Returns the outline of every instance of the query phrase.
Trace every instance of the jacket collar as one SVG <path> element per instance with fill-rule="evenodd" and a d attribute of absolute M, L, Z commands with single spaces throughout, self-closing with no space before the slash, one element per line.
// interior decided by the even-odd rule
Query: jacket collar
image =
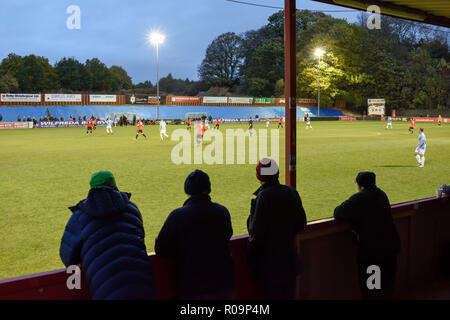
<path fill-rule="evenodd" d="M 280 185 L 279 180 L 276 180 L 271 182 L 267 182 L 263 184 L 261 184 L 261 185 L 253 194 L 256 196 L 263 190 L 270 187 L 276 185 Z"/>
<path fill-rule="evenodd" d="M 201 202 L 211 202 L 211 197 L 208 195 L 201 194 L 197 195 L 192 195 L 184 202 L 183 206 L 187 206 L 195 204 Z"/>

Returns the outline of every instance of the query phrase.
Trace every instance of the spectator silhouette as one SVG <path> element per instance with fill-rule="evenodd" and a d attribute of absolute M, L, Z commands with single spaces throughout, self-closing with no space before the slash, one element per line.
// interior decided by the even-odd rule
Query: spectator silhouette
<path fill-rule="evenodd" d="M 249 236 L 248 248 L 249 258 L 258 282 L 263 292 L 265 299 L 276 300 L 292 300 L 295 296 L 296 276 L 301 272 L 301 263 L 296 253 L 294 243 L 296 234 L 306 227 L 306 217 L 299 194 L 294 188 L 278 183 L 279 171 L 278 166 L 274 160 L 267 158 L 263 158 L 256 167 L 256 177 L 262 184 L 254 194 L 257 199 L 252 199 L 250 215 L 247 221 Z"/>
<path fill-rule="evenodd" d="M 232 227 L 229 211 L 223 206 L 211 201 L 209 194 L 211 190 L 210 180 L 207 174 L 199 170 L 196 170 L 187 176 L 184 186 L 185 193 L 190 196 L 184 203 L 182 207 L 171 212 L 165 222 L 155 242 L 155 251 L 157 255 L 174 260 L 176 267 L 176 279 L 180 299 L 199 300 L 199 299 L 216 300 L 232 299 L 234 295 L 233 266 L 229 245 L 229 241 L 232 235 Z"/>
<path fill-rule="evenodd" d="M 73 213 L 65 228 L 60 247 L 60 256 L 65 266 L 80 264 L 85 273 L 89 287 L 94 299 L 154 299 L 154 286 L 151 266 L 144 241 L 144 231 L 142 217 L 136 205 L 129 200 L 131 194 L 118 191 L 113 174 L 107 171 L 101 171 L 93 174 L 90 183 L 91 187 L 87 199 L 81 200 L 77 205 L 69 208 Z"/>
<path fill-rule="evenodd" d="M 357 187 L 359 192 L 353 195 L 347 200 L 335 208 L 334 215 L 335 219 L 346 221 L 350 223 L 354 233 L 358 249 L 357 255 L 359 279 L 362 299 L 392 299 L 396 274 L 397 256 L 400 252 L 401 247 L 399 233 L 392 217 L 391 208 L 387 195 L 380 189 L 376 185 L 376 175 L 372 172 L 360 172 L 356 178 Z M 381 282 L 381 288 L 369 288 L 367 284 L 368 277 L 372 276 L 374 271 L 367 272 L 370 265 L 379 267 Z"/>

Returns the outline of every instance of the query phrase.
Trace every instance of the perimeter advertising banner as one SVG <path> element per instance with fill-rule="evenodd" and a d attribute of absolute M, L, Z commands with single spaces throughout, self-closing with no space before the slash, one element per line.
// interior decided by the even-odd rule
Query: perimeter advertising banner
<path fill-rule="evenodd" d="M 37 103 L 41 102 L 41 94 L 18 94 L 2 93 L 0 96 L 0 101 L 3 102 L 30 102 Z"/>
<path fill-rule="evenodd" d="M 255 104 L 270 104 L 271 102 L 271 98 L 267 98 L 259 97 L 257 98 L 255 98 Z"/>
<path fill-rule="evenodd" d="M 415 122 L 434 123 L 437 123 L 438 122 L 438 118 L 422 117 L 416 117 L 414 118 Z"/>
<path fill-rule="evenodd" d="M 356 117 L 348 116 L 339 116 L 339 121 L 356 121 L 357 119 Z"/>
<path fill-rule="evenodd" d="M 248 118 L 240 119 L 242 118 L 229 118 L 225 119 L 222 119 L 222 123 L 229 123 L 236 122 L 240 123 L 244 122 L 248 123 L 250 119 Z M 253 122 L 260 122 L 260 120 L 258 119 L 253 119 Z"/>
<path fill-rule="evenodd" d="M 200 97 L 182 96 L 171 96 L 170 98 L 172 103 L 199 103 L 201 102 L 201 98 Z"/>
<path fill-rule="evenodd" d="M 45 94 L 45 102 L 72 102 L 81 103 L 82 101 L 82 95 L 80 94 Z"/>
<path fill-rule="evenodd" d="M 251 97 L 229 97 L 228 100 L 229 103 L 232 104 L 252 104 L 253 102 L 253 98 Z"/>
<path fill-rule="evenodd" d="M 89 101 L 92 103 L 115 103 L 117 100 L 117 96 L 115 95 L 91 95 L 93 94 L 89 95 Z"/>
<path fill-rule="evenodd" d="M 42 121 L 38 123 L 38 128 L 55 128 L 62 127 L 81 126 L 86 126 L 87 122 L 88 121 Z M 97 122 L 97 126 L 106 126 L 106 121 L 104 120 L 100 120 Z"/>
<path fill-rule="evenodd" d="M 159 100 L 157 96 L 148 96 L 147 99 L 147 103 L 150 104 L 158 104 L 159 102 Z"/>
<path fill-rule="evenodd" d="M 378 115 L 380 116 L 385 114 L 385 99 L 368 99 L 368 115 Z"/>
<path fill-rule="evenodd" d="M 300 99 L 296 99 L 296 106 L 317 106 L 317 104 L 318 104 L 316 99 L 310 99 L 298 98 Z"/>
<path fill-rule="evenodd" d="M 20 129 L 29 128 L 33 128 L 33 122 L 0 122 L 0 129 Z"/>
<path fill-rule="evenodd" d="M 296 106 L 317 106 L 317 100 L 315 99 L 309 99 L 299 98 L 297 99 L 296 100 Z M 276 100 L 276 104 L 285 104 L 285 98 L 277 98 Z"/>
<path fill-rule="evenodd" d="M 203 103 L 209 103 L 207 104 L 216 103 L 224 104 L 228 103 L 228 98 L 226 97 L 205 97 L 207 96 L 203 97 Z"/>

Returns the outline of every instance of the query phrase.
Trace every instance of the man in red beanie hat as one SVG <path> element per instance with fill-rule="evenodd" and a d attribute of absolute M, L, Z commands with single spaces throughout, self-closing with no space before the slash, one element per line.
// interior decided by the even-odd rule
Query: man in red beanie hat
<path fill-rule="evenodd" d="M 273 159 L 263 158 L 256 167 L 256 177 L 261 183 L 261 187 L 254 193 L 257 197 L 251 201 L 251 209 L 247 224 L 249 236 L 248 250 L 251 265 L 264 295 L 263 299 L 284 300 L 294 299 L 296 279 L 301 270 L 301 263 L 296 253 L 294 245 L 294 239 L 297 233 L 304 229 L 306 225 L 306 215 L 299 195 L 295 188 L 279 183 L 279 169 L 277 164 Z"/>

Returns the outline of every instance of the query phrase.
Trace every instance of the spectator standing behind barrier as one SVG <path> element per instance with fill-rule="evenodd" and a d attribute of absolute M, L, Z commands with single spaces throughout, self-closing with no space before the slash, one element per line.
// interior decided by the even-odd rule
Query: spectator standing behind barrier
<path fill-rule="evenodd" d="M 356 181 L 359 192 L 353 195 L 347 200 L 335 208 L 334 215 L 335 219 L 346 221 L 350 223 L 356 238 L 358 250 L 357 255 L 359 279 L 362 299 L 392 299 L 396 274 L 397 257 L 400 252 L 401 247 L 399 234 L 391 213 L 391 207 L 387 195 L 380 189 L 376 185 L 376 175 L 372 172 L 361 172 L 356 176 Z M 370 289 L 368 283 L 369 278 L 374 274 L 374 270 L 369 270 L 371 266 L 378 266 L 381 283 L 380 289 L 374 288 Z"/>
<path fill-rule="evenodd" d="M 1 122 L 3 118 L 1 114 L 0 115 L 0 122 Z"/>
<path fill-rule="evenodd" d="M 154 299 L 154 285 L 151 266 L 144 241 L 144 231 L 142 217 L 136 205 L 129 200 L 131 194 L 118 191 L 113 174 L 107 171 L 101 171 L 93 174 L 90 183 L 91 187 L 87 199 L 80 201 L 77 205 L 69 208 L 73 213 L 67 224 L 61 241 L 60 256 L 65 266 L 81 264 L 94 299 L 112 299 L 116 300 L 129 299 Z"/>
<path fill-rule="evenodd" d="M 191 299 L 196 300 L 228 300 L 234 298 L 233 264 L 229 247 L 229 242 L 233 232 L 229 213 L 225 206 L 212 202 L 210 197 L 211 187 L 208 175 L 202 171 L 196 170 L 187 176 L 184 186 L 185 193 L 190 196 L 184 203 L 182 207 L 171 212 L 165 222 L 155 241 L 155 253 L 162 257 L 173 259 L 175 263 L 177 285 L 179 292 L 179 298 L 185 300 Z"/>
<path fill-rule="evenodd" d="M 301 271 L 301 263 L 297 255 L 294 242 L 296 234 L 306 227 L 306 215 L 298 192 L 294 188 L 278 183 L 279 171 L 277 163 L 273 160 L 268 158 L 262 158 L 256 168 L 256 177 L 262 184 L 255 193 L 257 199 L 252 199 L 250 214 L 247 223 L 249 236 L 248 249 L 250 262 L 266 299 L 275 300 L 292 300 L 295 296 L 296 277 Z"/>

